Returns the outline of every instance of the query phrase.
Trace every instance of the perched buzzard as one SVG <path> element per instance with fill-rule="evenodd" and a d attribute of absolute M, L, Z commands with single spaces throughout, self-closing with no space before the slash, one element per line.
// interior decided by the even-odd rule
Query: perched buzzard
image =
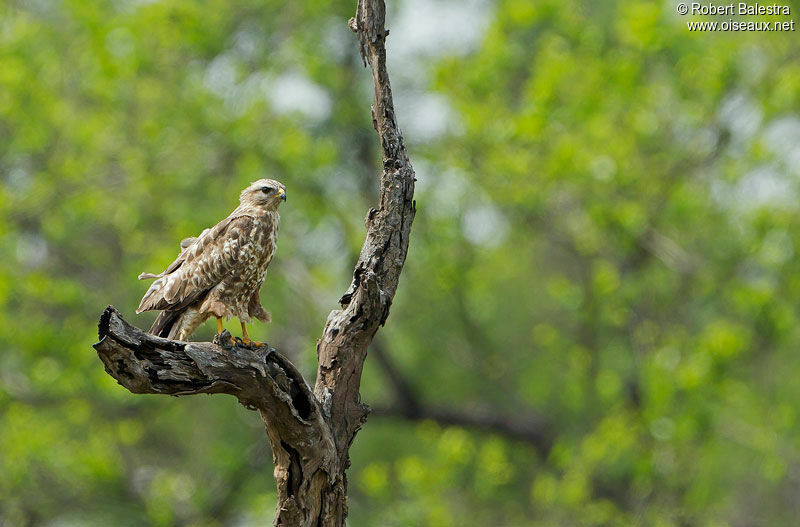
<path fill-rule="evenodd" d="M 278 206 L 287 199 L 284 185 L 271 179 L 262 179 L 252 183 L 241 192 L 239 206 L 226 218 L 210 229 L 205 229 L 198 237 L 185 239 L 180 243 L 181 253 L 161 274 L 142 273 L 138 279 L 156 279 L 145 294 L 136 312 L 162 310 L 150 330 L 152 334 L 171 339 L 186 340 L 203 323 L 212 316 L 217 317 L 217 332 L 222 333 L 222 318 L 237 317 L 241 323 L 243 342 L 249 346 L 252 342 L 248 336 L 245 324 L 255 318 L 265 322 L 270 321 L 270 315 L 260 303 L 259 292 L 275 250 L 279 221 Z"/>

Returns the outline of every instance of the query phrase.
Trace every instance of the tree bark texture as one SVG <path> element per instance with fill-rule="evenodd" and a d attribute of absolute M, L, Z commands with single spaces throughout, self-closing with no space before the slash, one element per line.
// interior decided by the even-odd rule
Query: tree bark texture
<path fill-rule="evenodd" d="M 413 196 L 415 178 L 395 116 L 386 65 L 384 0 L 359 0 L 356 15 L 348 24 L 358 37 L 362 57 L 371 70 L 374 88 L 372 119 L 382 147 L 383 168 L 379 183 L 379 206 L 369 210 L 366 219 L 367 234 L 349 287 L 340 300 L 340 308 L 331 312 L 317 345 L 318 371 L 313 391 L 290 361 L 272 349 L 230 347 L 227 331 L 213 343 L 182 342 L 155 337 L 127 323 L 115 308 L 109 306 L 99 320 L 99 342 L 94 346 L 108 373 L 132 393 L 179 395 L 223 393 L 235 396 L 243 406 L 260 412 L 272 448 L 278 500 L 274 526 L 344 526 L 347 513 L 347 484 L 345 471 L 349 466 L 349 447 L 370 411 L 360 400 L 359 387 L 367 348 L 379 327 L 385 323 L 407 253 L 410 231 L 415 212 Z"/>

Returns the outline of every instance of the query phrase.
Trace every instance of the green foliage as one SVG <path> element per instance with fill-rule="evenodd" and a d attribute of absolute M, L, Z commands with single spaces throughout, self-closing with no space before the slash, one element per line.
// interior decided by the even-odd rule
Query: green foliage
<path fill-rule="evenodd" d="M 612 2 L 500 0 L 488 7 L 486 33 L 471 51 L 408 55 L 392 68 L 396 94 L 434 92 L 450 106 L 447 132 L 422 139 L 406 133 L 418 174 L 418 212 L 407 266 L 381 343 L 424 404 L 471 413 L 480 409 L 521 423 L 543 415 L 552 446 L 546 450 L 502 435 L 449 425 L 372 417 L 355 441 L 350 479 L 352 525 L 664 526 L 789 525 L 796 517 L 795 482 L 800 465 L 798 320 L 800 217 L 798 206 L 800 77 L 796 34 L 690 32 L 670 3 L 630 0 Z M 275 177 L 288 186 L 278 250 L 262 296 L 275 321 L 251 332 L 289 354 L 308 375 L 313 375 L 315 337 L 346 285 L 363 237 L 362 214 L 373 205 L 379 158 L 369 116 L 370 86 L 346 23 L 355 5 L 318 1 L 0 1 L 0 396 L 0 523 L 11 525 L 261 525 L 271 517 L 275 499 L 269 448 L 258 418 L 222 396 L 174 399 L 131 395 L 105 374 L 91 349 L 98 315 L 109 302 L 143 327 L 154 315 L 132 315 L 146 284 L 134 280 L 139 271 L 160 271 L 176 253 L 178 241 L 225 217 L 241 188 L 258 177 Z M 367 360 L 362 399 L 379 407 L 393 402 L 391 384 L 374 360 Z M 389 48 L 410 38 L 391 23 L 399 14 L 391 10 Z M 399 124 L 414 123 L 413 104 L 398 107 Z"/>

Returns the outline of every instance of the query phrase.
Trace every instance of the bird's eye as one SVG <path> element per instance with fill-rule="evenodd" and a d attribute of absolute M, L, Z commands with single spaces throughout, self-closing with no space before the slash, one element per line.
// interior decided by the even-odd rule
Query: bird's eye
<path fill-rule="evenodd" d="M 261 190 L 262 192 L 267 193 L 271 192 L 273 190 L 271 187 L 265 186 L 261 188 Z"/>

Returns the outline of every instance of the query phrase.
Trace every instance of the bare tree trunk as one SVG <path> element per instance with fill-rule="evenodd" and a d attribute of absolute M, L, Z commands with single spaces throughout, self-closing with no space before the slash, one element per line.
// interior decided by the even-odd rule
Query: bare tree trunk
<path fill-rule="evenodd" d="M 357 33 L 362 57 L 372 73 L 375 94 L 372 105 L 372 119 L 382 147 L 383 169 L 379 182 L 379 206 L 370 210 L 366 217 L 367 235 L 349 287 L 340 300 L 340 308 L 330 313 L 317 346 L 318 372 L 313 392 L 294 365 L 274 350 L 232 348 L 227 345 L 227 331 L 213 343 L 189 343 L 158 338 L 128 324 L 111 305 L 99 319 L 99 342 L 94 346 L 107 372 L 131 392 L 182 395 L 205 393 L 226 393 L 235 396 L 246 407 L 260 412 L 272 447 L 278 495 L 275 526 L 344 526 L 347 513 L 347 483 L 345 472 L 349 465 L 349 447 L 370 411 L 359 399 L 360 380 L 367 349 L 379 327 L 385 323 L 407 253 L 410 231 L 415 212 L 413 196 L 415 178 L 395 116 L 386 63 L 385 40 L 385 8 L 383 0 L 358 0 L 357 14 L 348 24 Z"/>

